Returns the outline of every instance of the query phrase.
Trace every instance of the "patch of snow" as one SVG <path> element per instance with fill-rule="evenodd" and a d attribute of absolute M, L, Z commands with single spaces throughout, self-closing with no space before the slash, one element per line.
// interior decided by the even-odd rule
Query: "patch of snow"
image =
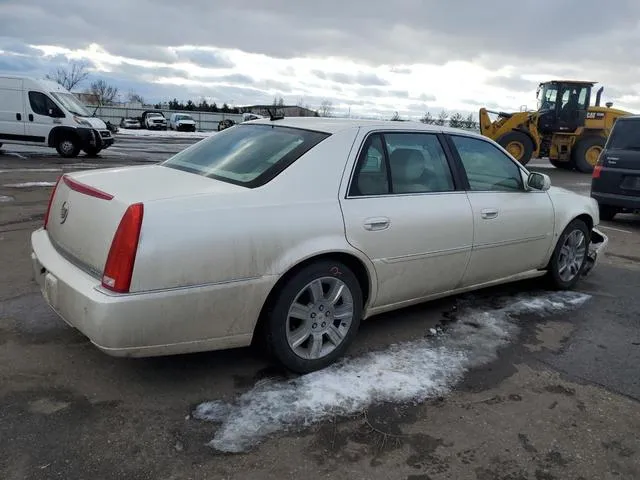
<path fill-rule="evenodd" d="M 361 411 L 373 404 L 384 402 L 418 403 L 448 393 L 469 369 L 491 362 L 497 358 L 497 350 L 508 343 L 519 331 L 517 316 L 525 314 L 534 315 L 548 315 L 577 308 L 589 299 L 589 295 L 572 292 L 560 292 L 537 296 L 524 295 L 497 300 L 498 308 L 486 307 L 470 301 L 460 309 L 456 321 L 450 324 L 444 335 L 391 345 L 386 349 L 355 358 L 345 359 L 325 369 L 285 381 L 263 380 L 231 403 L 216 401 L 202 403 L 192 412 L 193 418 L 221 424 L 208 445 L 220 451 L 233 453 L 246 451 L 260 443 L 264 438 L 275 433 L 304 427 L 336 415 L 350 415 Z"/>
<path fill-rule="evenodd" d="M 42 187 L 46 187 L 55 186 L 55 182 L 28 182 L 24 183 L 8 184 L 3 185 L 4 187 L 11 188 L 19 188 Z"/>
<path fill-rule="evenodd" d="M 204 138 L 219 133 L 216 131 L 203 131 L 189 132 L 169 130 L 150 130 L 142 129 L 136 130 L 132 129 L 130 130 L 120 129 L 118 133 L 115 134 L 116 139 L 119 137 L 147 137 L 182 138 Z"/>
<path fill-rule="evenodd" d="M 13 201 L 14 200 L 13 197 L 8 196 L 0 195 L 0 203 Z"/>

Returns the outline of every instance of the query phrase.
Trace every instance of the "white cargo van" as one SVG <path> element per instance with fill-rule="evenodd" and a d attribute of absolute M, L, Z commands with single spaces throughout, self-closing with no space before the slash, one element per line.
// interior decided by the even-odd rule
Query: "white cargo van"
<path fill-rule="evenodd" d="M 81 150 L 92 156 L 113 144 L 114 139 L 104 122 L 90 113 L 74 95 L 55 82 L 24 77 L 0 75 L 0 146 L 5 143 L 45 146 L 55 148 L 62 157 L 76 157 Z"/>

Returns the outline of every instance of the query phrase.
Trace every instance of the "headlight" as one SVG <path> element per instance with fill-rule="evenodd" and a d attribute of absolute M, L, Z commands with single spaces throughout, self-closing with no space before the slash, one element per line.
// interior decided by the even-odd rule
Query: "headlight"
<path fill-rule="evenodd" d="M 73 116 L 74 121 L 79 124 L 84 126 L 91 127 L 93 126 L 88 122 L 88 121 L 81 118 L 82 117 Z"/>

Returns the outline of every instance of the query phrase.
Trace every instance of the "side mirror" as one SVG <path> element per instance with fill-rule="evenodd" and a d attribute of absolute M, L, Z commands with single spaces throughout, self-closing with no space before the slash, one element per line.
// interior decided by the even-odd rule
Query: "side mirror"
<path fill-rule="evenodd" d="M 551 180 L 548 175 L 536 172 L 531 172 L 527 179 L 527 185 L 528 189 L 543 191 L 549 190 L 551 186 Z"/>

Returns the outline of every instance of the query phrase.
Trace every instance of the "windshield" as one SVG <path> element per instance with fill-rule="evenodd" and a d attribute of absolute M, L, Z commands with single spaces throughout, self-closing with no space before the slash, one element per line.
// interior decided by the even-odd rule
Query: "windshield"
<path fill-rule="evenodd" d="M 538 96 L 538 110 L 554 110 L 558 91 L 557 85 L 552 83 L 544 84 L 541 89 Z"/>
<path fill-rule="evenodd" d="M 91 114 L 74 95 L 69 93 L 51 92 L 51 95 L 67 110 L 71 113 L 75 115 L 86 117 L 90 117 Z"/>
<path fill-rule="evenodd" d="M 191 116 L 187 115 L 177 115 L 176 118 L 176 120 L 193 120 Z"/>
<path fill-rule="evenodd" d="M 607 149 L 622 150 L 640 150 L 640 119 L 620 119 L 617 120 L 611 133 L 606 147 Z"/>
<path fill-rule="evenodd" d="M 310 149 L 329 136 L 329 134 L 300 129 L 267 125 L 248 125 L 244 124 L 229 128 L 195 144 L 165 161 L 161 165 L 252 188 L 262 185 L 272 179 Z"/>

